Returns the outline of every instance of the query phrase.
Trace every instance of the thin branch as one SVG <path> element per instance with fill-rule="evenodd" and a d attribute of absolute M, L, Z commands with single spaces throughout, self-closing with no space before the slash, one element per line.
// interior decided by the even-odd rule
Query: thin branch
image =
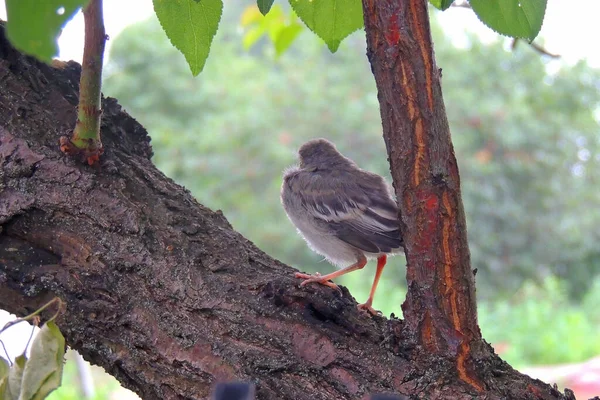
<path fill-rule="evenodd" d="M 61 313 L 63 309 L 65 304 L 59 297 L 55 297 L 44 305 L 32 313 L 24 317 L 16 319 L 5 324 L 3 328 L 0 330 L 0 334 L 9 328 L 19 323 L 30 320 L 35 318 L 43 311 L 47 308 L 55 303 L 58 303 L 57 310 L 55 313 L 48 321 L 52 321 Z"/>
<path fill-rule="evenodd" d="M 9 363 L 11 367 L 13 364 L 12 360 L 10 359 L 10 355 L 9 355 L 4 343 L 1 339 L 0 341 L 0 345 L 1 344 L 4 350 L 4 352 L 6 356 L 6 359 Z"/>
<path fill-rule="evenodd" d="M 103 148 L 100 135 L 101 105 L 101 87 L 103 59 L 106 37 L 103 19 L 102 0 L 91 0 L 83 11 L 85 26 L 85 39 L 80 86 L 78 118 L 71 140 L 64 136 L 60 138 L 60 146 L 62 151 L 70 155 L 82 154 L 90 165 L 95 164 L 103 152 Z"/>
<path fill-rule="evenodd" d="M 16 319 L 5 324 L 0 330 L 0 334 L 11 327 L 25 321 L 33 320 L 33 325 L 38 327 L 40 318 L 39 319 L 39 314 L 46 309 L 55 303 L 58 303 L 57 309 L 54 315 L 47 321 L 52 321 L 61 313 L 65 306 L 65 304 L 59 297 L 55 297 L 44 305 L 32 313 L 24 317 Z M 4 350 L 7 359 L 11 366 L 14 364 L 11 360 L 3 341 L 0 339 L 0 343 Z M 25 352 L 29 346 L 30 343 L 33 336 L 34 328 L 32 326 L 32 331 L 25 347 Z"/>
<path fill-rule="evenodd" d="M 537 52 L 545 56 L 547 56 L 553 58 L 560 58 L 561 56 L 557 54 L 551 53 L 549 52 L 541 46 L 535 43 L 531 42 L 526 42 L 527 44 Z M 514 38 L 511 47 L 512 50 L 516 49 L 517 43 L 522 40 L 518 38 Z"/>
<path fill-rule="evenodd" d="M 23 354 L 25 354 L 31 342 L 33 335 L 35 331 L 35 326 L 32 326 L 31 328 L 31 332 L 28 340 L 26 344 L 25 348 L 23 352 Z"/>
<path fill-rule="evenodd" d="M 525 42 L 537 52 L 543 55 L 553 58 L 559 58 L 562 56 L 555 54 L 549 52 L 541 46 L 535 43 L 531 42 Z M 468 2 L 463 0 L 459 2 L 455 1 L 450 7 L 468 9 L 472 10 L 471 6 Z M 515 49 L 518 41 L 523 39 L 518 38 L 514 38 L 511 45 L 511 49 Z"/>

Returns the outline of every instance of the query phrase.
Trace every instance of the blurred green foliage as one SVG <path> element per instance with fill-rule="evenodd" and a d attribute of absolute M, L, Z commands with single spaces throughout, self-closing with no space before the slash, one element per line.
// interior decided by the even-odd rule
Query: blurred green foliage
<path fill-rule="evenodd" d="M 62 383 L 60 387 L 49 395 L 45 400 L 78 400 L 85 399 L 84 392 L 81 387 L 77 363 L 74 358 L 75 354 L 71 350 L 68 354 L 63 371 Z M 93 370 L 95 392 L 93 397 L 88 400 L 105 400 L 117 397 L 112 396 L 120 387 L 119 382 L 114 378 L 98 369 Z"/>
<path fill-rule="evenodd" d="M 522 366 L 534 363 L 545 364 L 575 362 L 585 360 L 600 354 L 600 342 L 597 338 L 600 325 L 600 314 L 597 309 L 600 302 L 600 278 L 596 278 L 592 288 L 584 297 L 582 306 L 572 304 L 569 300 L 565 283 L 554 277 L 547 277 L 540 285 L 528 280 L 515 294 L 508 299 L 479 303 L 479 320 L 483 334 L 487 341 L 507 349 L 500 354 L 513 366 Z"/>
<path fill-rule="evenodd" d="M 599 310 L 574 305 L 595 296 L 592 287 L 600 269 L 600 190 L 600 139 L 598 122 L 600 74 L 582 63 L 572 67 L 548 61 L 525 45 L 507 52 L 500 42 L 485 46 L 471 37 L 466 48 L 453 47 L 432 18 L 437 64 L 443 68 L 443 90 L 461 175 L 473 268 L 477 268 L 477 291 L 482 311 L 482 330 L 489 341 L 510 341 L 519 355 L 506 355 L 511 362 L 559 362 L 599 353 L 596 346 L 582 340 L 580 350 L 542 351 L 524 340 L 536 341 L 536 334 L 568 334 L 567 328 L 547 333 L 559 321 L 583 333 L 600 330 Z M 222 23 L 201 77 L 193 79 L 181 54 L 169 44 L 155 19 L 132 26 L 113 40 L 103 92 L 115 98 L 150 131 L 157 166 L 167 175 L 191 190 L 200 202 L 214 209 L 222 209 L 232 225 L 266 252 L 301 270 L 331 272 L 334 268 L 307 249 L 278 203 L 282 171 L 295 161 L 295 151 L 305 140 L 323 136 L 335 142 L 340 150 L 364 168 L 389 177 L 375 85 L 365 54 L 364 33 L 350 35 L 334 56 L 311 33 L 303 32 L 280 58 L 265 37 L 248 51 L 243 50 L 243 32 L 238 23 L 247 1 L 233 0 L 225 5 Z M 405 282 L 404 257 L 396 256 L 389 262 L 373 305 L 384 312 L 399 315 Z M 367 267 L 342 279 L 359 301 L 365 301 L 375 269 Z M 554 337 L 534 344 L 568 346 L 569 340 Z M 528 339 L 517 339 L 513 334 L 529 335 Z"/>

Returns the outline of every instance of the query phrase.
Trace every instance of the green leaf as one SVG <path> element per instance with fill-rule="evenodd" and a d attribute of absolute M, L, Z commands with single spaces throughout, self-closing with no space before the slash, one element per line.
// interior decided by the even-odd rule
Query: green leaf
<path fill-rule="evenodd" d="M 41 400 L 60 385 L 62 376 L 63 360 L 65 349 L 65 339 L 54 322 L 47 322 L 40 330 L 33 342 L 31 347 L 30 358 L 25 365 L 23 375 L 20 395 L 18 400 Z"/>
<path fill-rule="evenodd" d="M 78 9 L 86 5 L 89 0 L 6 0 L 7 21 L 6 25 L 7 35 L 12 44 L 21 51 L 34 56 L 43 61 L 50 62 L 59 52 L 57 40 L 60 35 L 62 27 L 74 16 Z"/>
<path fill-rule="evenodd" d="M 274 42 L 275 49 L 278 56 L 282 55 L 289 47 L 293 42 L 299 33 L 303 30 L 303 26 L 299 24 L 292 24 L 281 29 L 276 38 Z"/>
<path fill-rule="evenodd" d="M 274 0 L 257 0 L 257 5 L 260 11 L 263 15 L 266 15 L 269 11 L 270 10 L 272 5 L 273 5 Z"/>
<path fill-rule="evenodd" d="M 193 75 L 197 76 L 202 70 L 208 56 L 213 38 L 217 31 L 221 16 L 223 5 L 222 0 L 203 0 L 199 2 L 192 0 L 153 0 L 154 9 L 162 27 L 172 44 L 184 54 Z"/>
<path fill-rule="evenodd" d="M 242 42 L 244 49 L 247 50 L 251 48 L 263 35 L 266 31 L 266 29 L 262 24 L 251 29 L 246 33 L 244 34 Z"/>
<path fill-rule="evenodd" d="M 21 392 L 23 374 L 27 359 L 24 354 L 19 356 L 15 360 L 15 362 L 11 368 L 9 373 L 8 380 L 7 390 L 5 394 L 6 399 L 14 400 L 18 400 Z"/>
<path fill-rule="evenodd" d="M 6 360 L 2 357 L 0 357 L 0 381 L 2 381 L 6 376 L 7 378 L 10 368 L 10 366 L 7 360 Z"/>
<path fill-rule="evenodd" d="M 8 361 L 1 357 L 0 358 L 0 399 L 10 399 L 8 395 L 8 376 L 10 368 Z"/>
<path fill-rule="evenodd" d="M 252 47 L 256 42 L 266 34 L 273 43 L 277 56 L 279 56 L 287 50 L 301 31 L 305 28 L 299 23 L 297 15 L 292 10 L 287 16 L 280 5 L 273 6 L 268 14 L 263 16 L 254 6 L 248 8 L 243 12 L 241 20 L 241 25 L 248 29 L 243 38 L 243 44 L 245 49 Z"/>
<path fill-rule="evenodd" d="M 272 42 L 276 42 L 275 41 L 281 30 L 288 26 L 288 19 L 285 14 L 281 6 L 275 6 L 268 15 L 262 18 L 262 24 L 265 28 Z"/>
<path fill-rule="evenodd" d="M 538 34 L 541 29 L 546 8 L 547 0 L 470 0 L 470 4 L 477 16 L 482 22 L 495 31 L 501 34 L 517 38 L 524 38 L 532 41 Z"/>
<path fill-rule="evenodd" d="M 242 27 L 245 27 L 252 24 L 259 23 L 265 18 L 256 7 L 252 6 L 247 6 L 243 12 L 240 18 L 240 23 Z M 280 7 L 274 7 L 275 12 Z"/>
<path fill-rule="evenodd" d="M 364 24 L 362 10 L 362 4 L 360 0 L 290 0 L 290 4 L 298 16 L 307 26 L 311 30 L 324 40 L 331 52 L 337 51 L 339 45 L 343 39 L 353 32 L 363 27 Z"/>
<path fill-rule="evenodd" d="M 454 0 L 429 0 L 430 3 L 435 7 L 443 11 L 450 7 Z"/>

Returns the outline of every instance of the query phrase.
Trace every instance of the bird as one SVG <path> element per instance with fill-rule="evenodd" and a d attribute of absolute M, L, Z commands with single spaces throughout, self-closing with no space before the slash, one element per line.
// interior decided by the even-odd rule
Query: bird
<path fill-rule="evenodd" d="M 313 275 L 297 272 L 294 277 L 303 279 L 301 286 L 314 282 L 339 290 L 338 286 L 330 280 L 364 267 L 369 259 L 377 258 L 377 267 L 373 283 L 367 301 L 357 307 L 374 315 L 380 314 L 372 305 L 376 289 L 389 255 L 393 255 L 403 251 L 404 245 L 400 229 L 398 206 L 390 187 L 383 177 L 360 168 L 355 162 L 341 154 L 333 143 L 321 137 L 304 143 L 298 150 L 298 164 L 284 170 L 281 192 L 281 202 L 289 219 L 310 248 L 341 269 L 330 274 L 322 275 L 317 272 Z"/>

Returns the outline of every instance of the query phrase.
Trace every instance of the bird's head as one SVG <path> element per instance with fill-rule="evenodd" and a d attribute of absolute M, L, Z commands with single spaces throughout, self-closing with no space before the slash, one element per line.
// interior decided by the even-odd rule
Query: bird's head
<path fill-rule="evenodd" d="M 340 154 L 333 143 L 323 138 L 310 140 L 301 146 L 298 152 L 300 164 L 300 168 L 309 169 L 311 168 L 320 169 L 331 167 L 350 166 L 355 164 L 353 162 Z"/>

